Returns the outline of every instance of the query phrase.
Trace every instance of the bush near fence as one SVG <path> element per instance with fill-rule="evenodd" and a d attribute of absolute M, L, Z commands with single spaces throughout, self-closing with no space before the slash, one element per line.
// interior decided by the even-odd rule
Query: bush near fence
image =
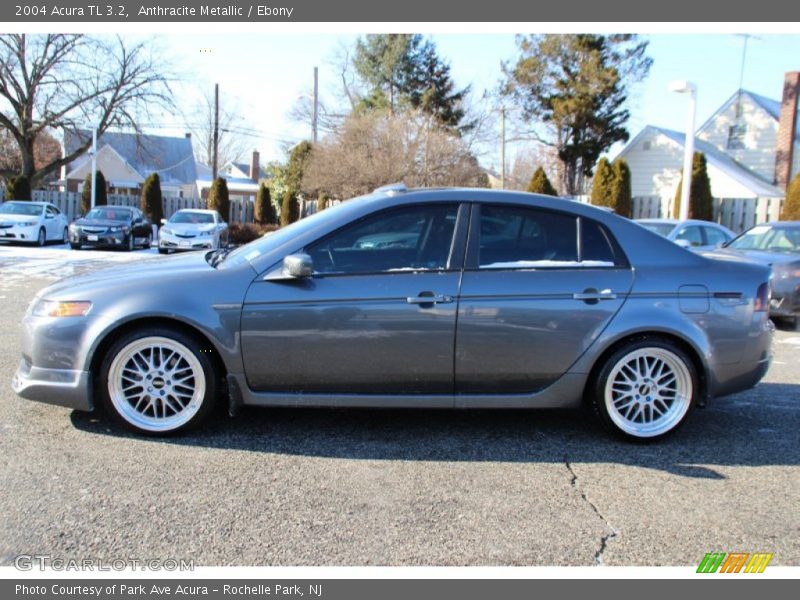
<path fill-rule="evenodd" d="M 33 190 L 32 195 L 32 201 L 49 202 L 53 204 L 72 221 L 81 214 L 80 204 L 81 200 L 81 194 L 77 192 L 64 192 L 45 190 Z M 183 209 L 203 209 L 208 208 L 204 199 L 169 196 L 163 196 L 163 212 L 164 218 L 168 219 L 177 211 Z M 254 212 L 253 201 L 249 199 L 230 199 L 230 209 L 227 221 L 231 223 L 252 223 L 254 219 Z M 109 194 L 107 198 L 107 205 L 140 207 L 140 196 Z M 0 198 L 4 197 L 5 188 L 0 185 Z"/>

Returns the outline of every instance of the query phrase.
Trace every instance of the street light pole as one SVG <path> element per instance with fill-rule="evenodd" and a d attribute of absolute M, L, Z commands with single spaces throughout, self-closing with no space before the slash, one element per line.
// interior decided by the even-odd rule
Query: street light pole
<path fill-rule="evenodd" d="M 312 120 L 312 142 L 316 145 L 318 134 L 318 67 L 314 66 L 314 71 L 313 105 Z"/>
<path fill-rule="evenodd" d="M 689 99 L 684 150 L 683 175 L 681 193 L 681 201 L 679 219 L 684 220 L 688 219 L 690 198 L 692 179 L 692 171 L 695 141 L 694 136 L 696 109 L 697 86 L 692 82 L 680 80 L 671 82 L 669 86 L 670 91 L 688 94 Z"/>
<path fill-rule="evenodd" d="M 96 162 L 97 150 L 97 124 L 93 124 L 92 129 L 92 144 L 91 181 L 91 186 L 90 207 L 92 210 L 95 206 L 96 192 L 96 176 L 97 166 Z"/>
<path fill-rule="evenodd" d="M 500 182 L 501 190 L 505 190 L 506 161 L 506 111 L 505 107 L 501 107 L 500 111 L 501 115 L 501 161 Z"/>

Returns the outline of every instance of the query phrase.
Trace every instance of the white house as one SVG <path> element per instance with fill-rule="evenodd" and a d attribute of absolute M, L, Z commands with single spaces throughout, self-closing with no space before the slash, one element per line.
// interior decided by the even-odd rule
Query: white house
<path fill-rule="evenodd" d="M 706 155 L 711 186 L 719 218 L 729 208 L 734 207 L 743 214 L 730 222 L 737 229 L 752 223 L 777 218 L 786 186 L 791 177 L 800 172 L 800 138 L 797 133 L 797 97 L 800 92 L 800 72 L 786 74 L 783 101 L 773 100 L 745 90 L 737 91 L 696 130 L 695 150 Z M 649 124 L 626 145 L 619 155 L 628 162 L 631 172 L 632 194 L 634 198 L 634 216 L 672 216 L 672 204 L 681 176 L 685 139 L 685 134 Z"/>
<path fill-rule="evenodd" d="M 264 180 L 266 175 L 260 164 L 260 157 L 258 151 L 253 151 L 249 165 L 245 163 L 230 162 L 219 169 L 218 175 L 226 180 L 230 199 L 253 200 L 258 192 L 260 181 Z M 212 183 L 212 170 L 210 166 L 198 162 L 196 186 L 200 198 L 207 199 Z"/>

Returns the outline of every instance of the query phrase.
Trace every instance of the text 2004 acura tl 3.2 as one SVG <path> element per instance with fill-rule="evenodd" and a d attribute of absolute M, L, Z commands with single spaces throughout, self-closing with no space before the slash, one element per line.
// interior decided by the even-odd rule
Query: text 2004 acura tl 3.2
<path fill-rule="evenodd" d="M 713 261 L 687 251 L 625 219 L 580 203 L 529 194 L 466 189 L 409 190 L 397 185 L 328 209 L 233 251 L 216 251 L 138 264 L 65 280 L 40 291 L 24 318 L 22 359 L 12 385 L 20 396 L 88 411 L 99 403 L 125 425 L 143 433 L 170 434 L 201 422 L 219 398 L 226 398 L 233 412 L 240 405 L 483 408 L 566 407 L 588 402 L 604 425 L 629 438 L 653 439 L 675 430 L 695 403 L 754 386 L 766 372 L 771 356 L 772 327 L 767 317 L 769 269 L 757 265 Z"/>

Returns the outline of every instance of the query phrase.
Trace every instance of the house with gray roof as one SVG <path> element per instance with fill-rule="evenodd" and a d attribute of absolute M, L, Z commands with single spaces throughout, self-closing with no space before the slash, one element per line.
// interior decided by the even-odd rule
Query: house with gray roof
<path fill-rule="evenodd" d="M 97 138 L 97 169 L 103 172 L 111 193 L 138 195 L 145 179 L 152 173 L 158 173 L 161 183 L 162 193 L 166 196 L 199 198 L 196 183 L 198 177 L 190 133 L 183 137 L 176 137 L 106 131 Z M 80 191 L 85 178 L 91 171 L 91 155 L 87 152 L 63 168 L 61 184 L 69 191 Z M 86 130 L 65 131 L 64 146 L 66 153 L 70 153 L 91 137 L 91 131 Z"/>
<path fill-rule="evenodd" d="M 800 171 L 800 138 L 797 132 L 797 93 L 800 88 L 800 73 L 787 73 L 783 101 L 771 99 L 747 90 L 737 90 L 697 130 L 695 136 L 695 151 L 705 153 L 712 193 L 720 211 L 725 203 L 746 203 L 754 213 L 751 219 L 756 222 L 777 218 L 787 182 Z M 633 216 L 671 216 L 675 195 L 681 176 L 686 134 L 649 124 L 626 145 L 619 155 L 627 161 L 631 171 L 632 194 L 635 206 L 646 205 L 654 210 Z M 740 229 L 738 221 L 733 228 Z"/>

